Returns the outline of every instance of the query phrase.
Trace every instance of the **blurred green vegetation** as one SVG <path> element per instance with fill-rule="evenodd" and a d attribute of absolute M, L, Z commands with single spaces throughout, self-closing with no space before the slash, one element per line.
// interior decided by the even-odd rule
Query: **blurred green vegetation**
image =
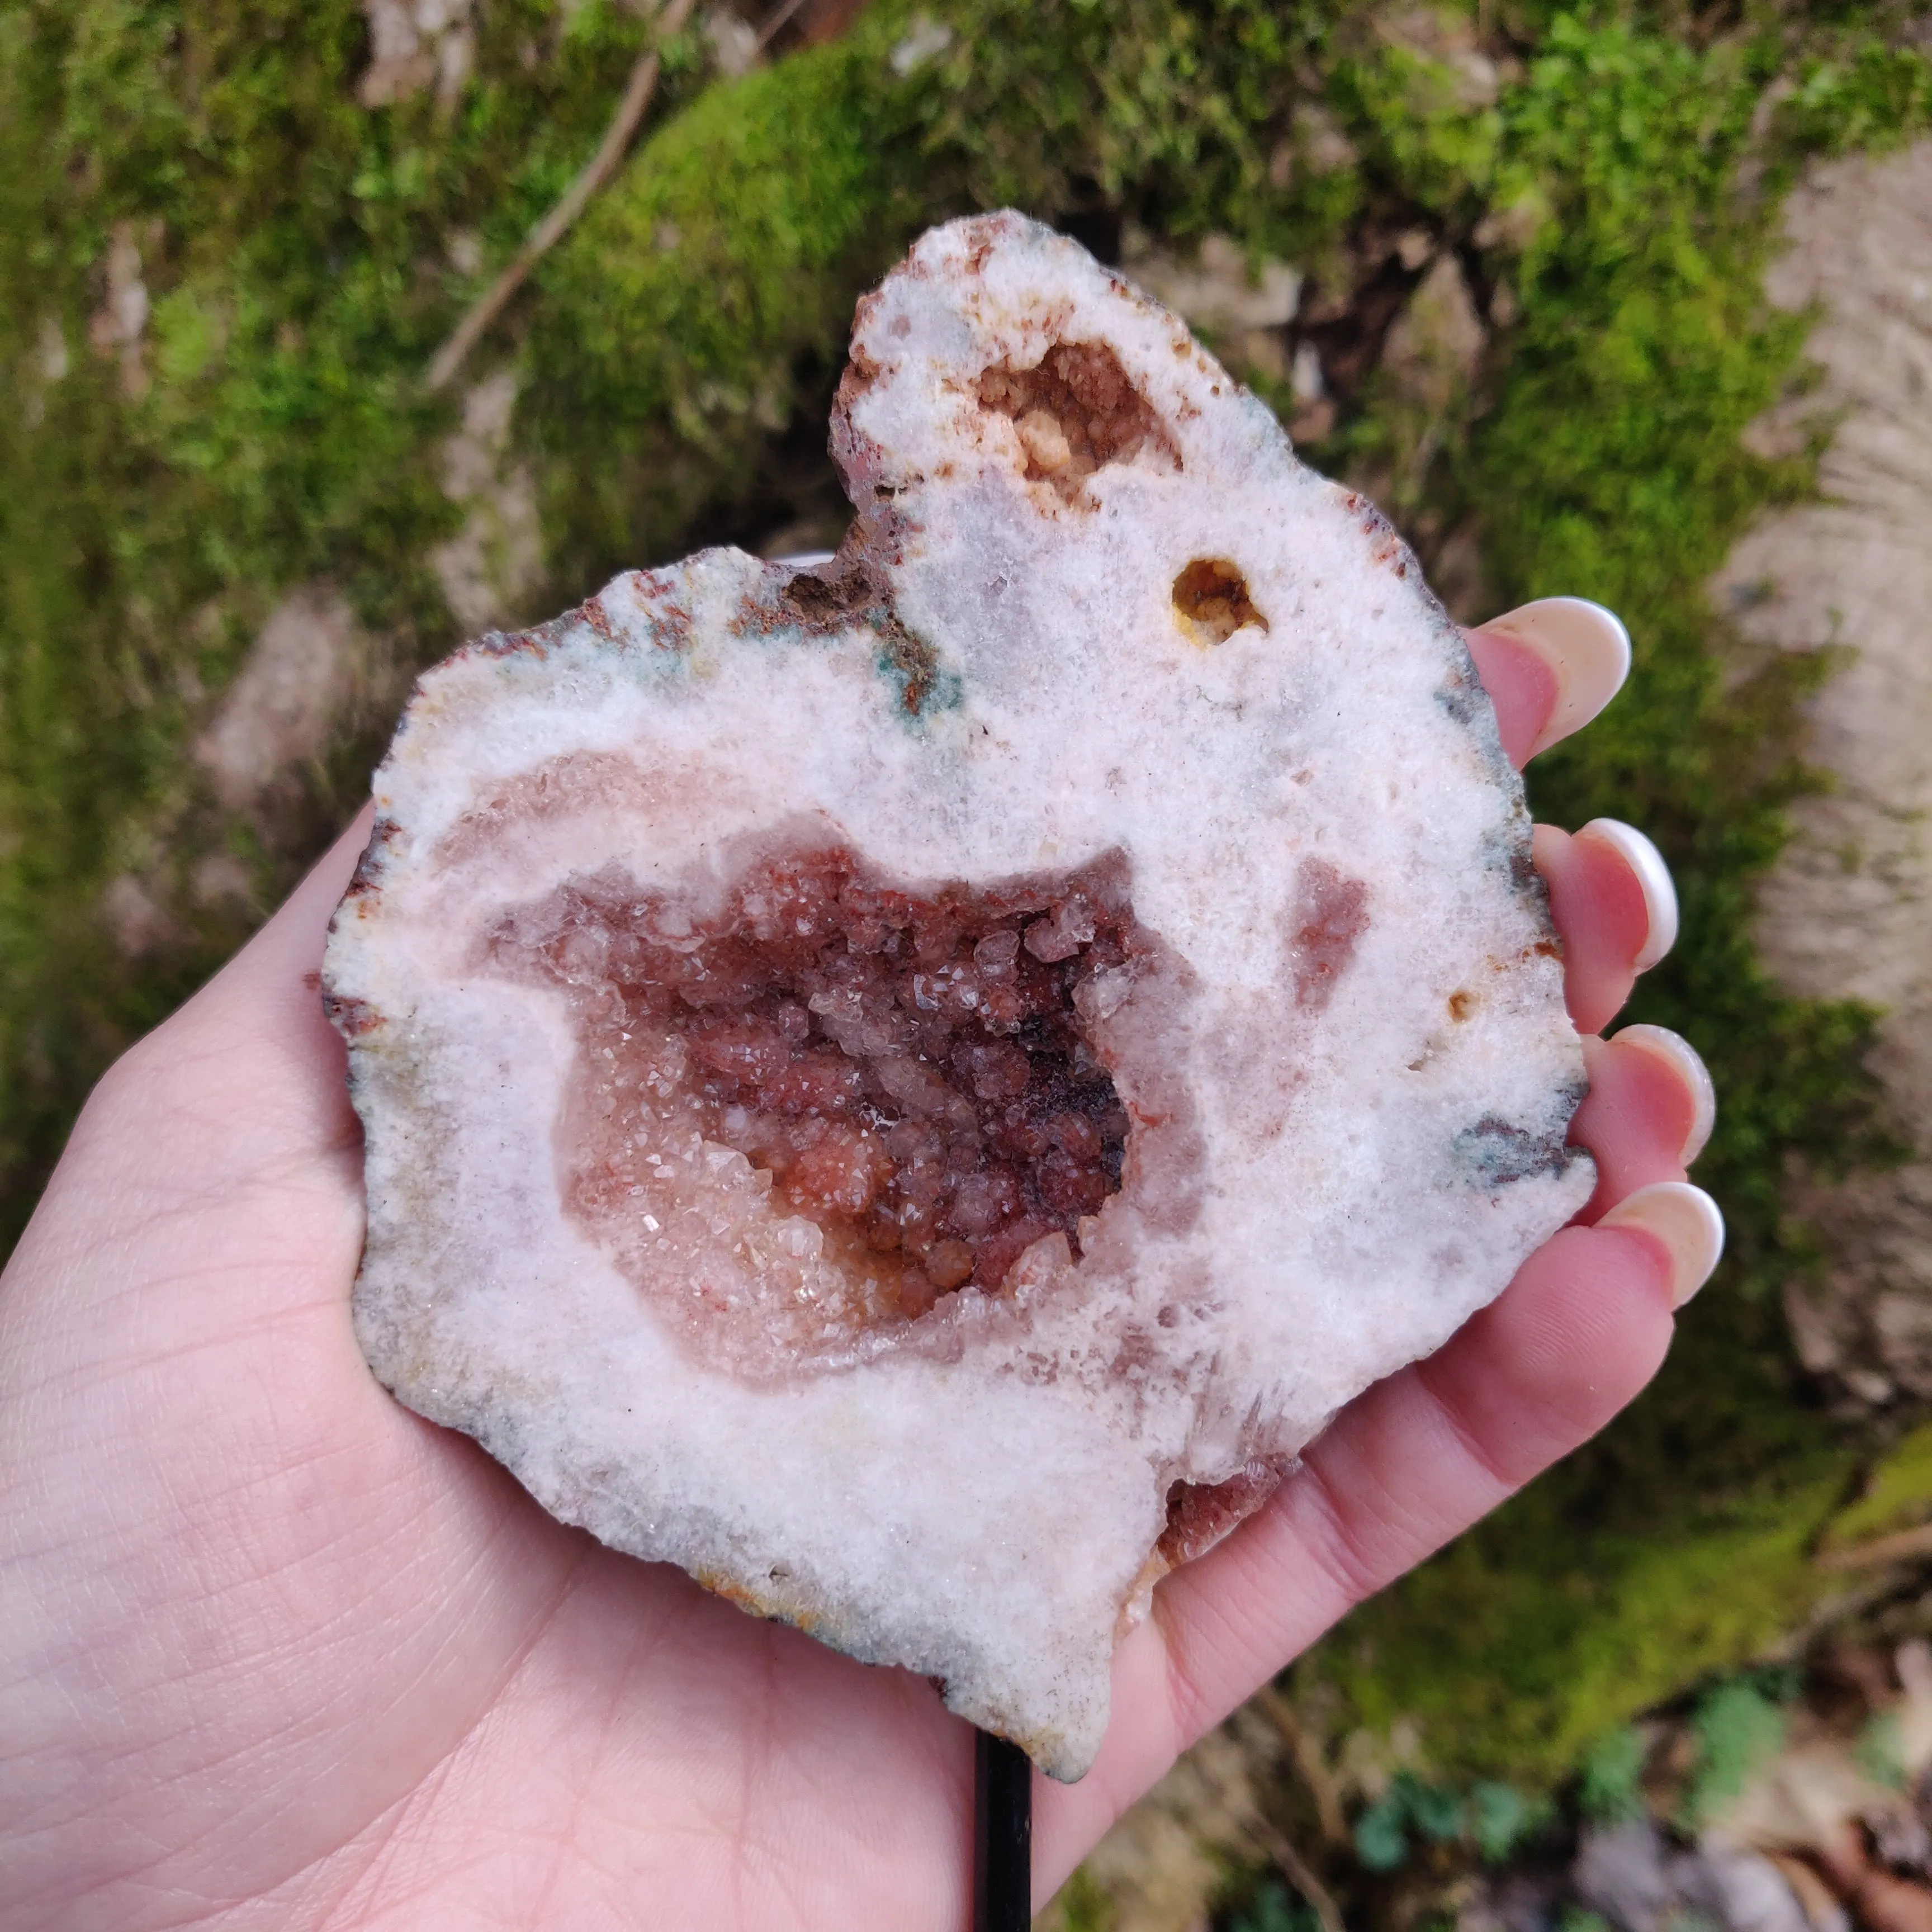
<path fill-rule="evenodd" d="M 1888 1144 L 1861 1064 L 1870 1014 L 1782 996 L 1754 959 L 1747 914 L 1804 774 L 1796 705 L 1816 664 L 1724 675 L 1732 644 L 1702 586 L 1749 518 L 1811 488 L 1812 462 L 1750 455 L 1741 430 L 1802 375 L 1804 320 L 1769 310 L 1758 286 L 1784 192 L 1808 158 L 1895 143 L 1932 122 L 1932 71 L 1888 4 L 1562 7 L 1540 0 L 1425 5 L 1252 0 L 879 0 L 844 38 L 724 80 L 696 30 L 669 45 L 658 106 L 636 154 L 476 356 L 466 381 L 508 367 L 522 386 L 512 446 L 536 479 L 545 560 L 527 615 L 580 597 L 618 566 L 836 517 L 823 426 L 853 301 L 926 223 L 965 208 L 1017 204 L 1113 254 L 1126 226 L 1183 249 L 1212 231 L 1309 272 L 1309 313 L 1329 314 L 1341 414 L 1306 453 L 1378 490 L 1430 563 L 1473 551 L 1489 607 L 1568 591 L 1617 608 L 1636 638 L 1632 685 L 1603 722 L 1538 766 L 1534 802 L 1562 823 L 1611 813 L 1650 830 L 1676 872 L 1684 934 L 1632 1012 L 1686 1033 L 1712 1064 L 1724 1106 L 1701 1174 L 1725 1204 L 1733 1245 L 1656 1388 L 1599 1442 L 1348 1624 L 1298 1670 L 1294 1688 L 1340 1697 L 1340 1724 L 1381 1727 L 1414 1713 L 1442 1790 L 1544 1789 L 1645 1702 L 1759 1654 L 1823 1594 L 1810 1550 L 1885 1445 L 1819 1407 L 1798 1376 L 1773 1291 L 1817 1258 L 1782 1202 L 1788 1168 L 1885 1159 Z M 450 647 L 459 631 L 426 554 L 458 527 L 439 454 L 460 405 L 422 386 L 428 356 L 595 146 L 646 29 L 608 1 L 491 0 L 461 92 L 359 106 L 367 32 L 350 0 L 0 0 L 0 1232 L 17 1229 L 92 1078 L 230 950 L 352 807 L 396 702 L 380 674 L 294 784 L 250 813 L 224 807 L 191 748 L 269 610 L 302 584 L 334 586 L 398 675 Z M 1478 374 L 1433 415 L 1375 370 L 1378 336 L 1421 272 L 1371 239 L 1404 234 L 1457 261 L 1487 329 Z M 92 346 L 116 238 L 136 248 L 150 307 L 138 356 Z M 160 911 L 144 947 L 116 944 L 104 896 L 129 878 Z M 244 868 L 248 892 L 203 904 L 193 883 L 211 853 Z M 1892 1479 L 1903 1510 L 1932 1497 L 1924 1458 Z M 1243 371 L 1286 412 L 1280 369 Z"/>
<path fill-rule="evenodd" d="M 594 146 L 644 31 L 634 15 L 594 1 L 565 16 L 539 0 L 499 0 L 482 23 L 476 75 L 452 112 L 426 95 L 370 113 L 354 97 L 367 34 L 356 6 L 286 0 L 6 4 L 0 7 L 0 1237 L 16 1232 L 92 1078 L 220 960 L 353 805 L 391 713 L 346 731 L 281 824 L 224 813 L 186 748 L 270 608 L 296 584 L 328 579 L 404 664 L 429 659 L 455 640 L 424 550 L 457 524 L 437 476 L 436 440 L 453 410 L 422 392 L 419 369 L 479 280 L 451 266 L 451 238 L 473 232 L 489 260 L 509 252 Z M 115 236 L 136 247 L 148 302 L 145 366 L 136 376 L 89 344 Z M 102 894 L 124 875 L 171 908 L 166 943 L 130 960 L 102 922 Z M 194 860 L 226 850 L 254 878 L 252 904 L 197 907 L 190 882 Z M 672 50 L 668 104 L 700 84 L 694 49 Z"/>
<path fill-rule="evenodd" d="M 1533 1802 L 1513 1786 L 1483 1779 L 1464 1792 L 1451 1785 L 1432 1784 L 1406 1771 L 1396 1774 L 1386 1794 L 1365 1808 L 1354 1822 L 1354 1851 L 1360 1864 L 1370 1872 L 1385 1873 L 1400 1868 L 1417 1851 L 1428 1846 L 1457 1844 L 1472 1849 L 1484 1863 L 1497 1864 L 1547 1828 L 1555 1820 L 1555 1808 L 1546 1799 Z"/>

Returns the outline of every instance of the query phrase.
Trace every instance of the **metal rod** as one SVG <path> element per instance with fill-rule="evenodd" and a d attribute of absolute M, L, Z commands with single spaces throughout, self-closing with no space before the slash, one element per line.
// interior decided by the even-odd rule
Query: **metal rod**
<path fill-rule="evenodd" d="M 1030 1819 L 1031 1765 L 1026 1754 L 1016 1745 L 983 1731 L 976 1732 L 974 1868 L 974 1932 L 1028 1932 L 1030 1924 Z"/>

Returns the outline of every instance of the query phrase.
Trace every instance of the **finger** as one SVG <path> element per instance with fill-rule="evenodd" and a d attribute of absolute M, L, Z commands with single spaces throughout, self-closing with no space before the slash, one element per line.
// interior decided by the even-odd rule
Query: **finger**
<path fill-rule="evenodd" d="M 1538 824 L 1533 835 L 1533 860 L 1549 891 L 1552 918 L 1564 944 L 1565 996 L 1570 1016 L 1580 1034 L 1596 1033 L 1607 1024 L 1628 999 L 1637 974 L 1658 963 L 1674 944 L 1678 928 L 1678 904 L 1668 868 L 1654 844 L 1640 832 L 1618 821 L 1598 818 L 1573 836 L 1552 826 Z"/>
<path fill-rule="evenodd" d="M 1624 1029 L 1610 1041 L 1588 1036 L 1582 1042 L 1590 1090 L 1572 1118 L 1570 1140 L 1590 1151 L 1598 1168 L 1598 1186 L 1579 1220 L 1590 1225 L 1626 1196 L 1657 1182 L 1684 1180 L 1687 1168 L 1707 1142 L 1715 1118 L 1715 1092 L 1701 1059 L 1687 1041 L 1660 1027 L 1636 1026 Z"/>
<path fill-rule="evenodd" d="M 1094 1773 L 1071 1791 L 1044 1790 L 1040 1826 L 1042 1880 L 1057 1883 L 1083 1842 L 1105 1826 L 1106 1813 L 1158 1777 L 1166 1760 L 1226 1714 L 1346 1613 L 1460 1533 L 1524 1483 L 1594 1434 L 1644 1387 L 1662 1360 L 1670 1336 L 1676 1257 L 1647 1228 L 1564 1229 L 1526 1262 L 1504 1295 L 1465 1325 L 1436 1355 L 1376 1384 L 1340 1413 L 1269 1504 L 1217 1549 L 1162 1580 L 1154 1616 L 1121 1646 L 1116 1716 Z"/>
<path fill-rule="evenodd" d="M 1463 632 L 1479 676 L 1494 706 L 1502 747 L 1511 764 L 1520 770 L 1528 761 L 1545 726 L 1557 707 L 1562 688 L 1556 673 L 1548 661 L 1531 646 L 1516 639 L 1480 628 Z"/>
<path fill-rule="evenodd" d="M 1628 632 L 1612 612 L 1587 599 L 1562 597 L 1538 600 L 1463 633 L 1480 677 L 1495 707 L 1505 753 L 1516 766 L 1589 723 L 1615 696 L 1628 676 L 1632 657 Z"/>
<path fill-rule="evenodd" d="M 1665 1181 L 1646 1185 L 1624 1198 L 1596 1224 L 1598 1230 L 1640 1233 L 1670 1258 L 1670 1295 L 1672 1307 L 1680 1307 L 1696 1294 L 1715 1269 L 1724 1250 L 1726 1230 L 1723 1216 L 1714 1199 L 1703 1190 L 1686 1182 Z"/>

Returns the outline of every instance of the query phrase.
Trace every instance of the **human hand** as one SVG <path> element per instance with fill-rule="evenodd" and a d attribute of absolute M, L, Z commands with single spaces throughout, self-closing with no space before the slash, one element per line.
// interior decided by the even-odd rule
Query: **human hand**
<path fill-rule="evenodd" d="M 316 988 L 323 930 L 368 833 L 365 814 L 241 956 L 101 1082 L 0 1289 L 0 1893 L 8 1928 L 622 1926 L 959 1928 L 968 1922 L 973 1738 L 919 1678 L 860 1666 L 554 1522 L 473 1444 L 403 1410 L 368 1373 L 349 1320 L 362 1228 L 360 1136 Z M 1677 1184 L 1708 1125 L 1708 1084 L 1689 1049 L 1648 1028 L 1586 1047 L 1593 1086 L 1572 1132 L 1598 1159 L 1597 1195 L 1442 1351 L 1370 1390 L 1339 1415 L 1268 1506 L 1210 1556 L 1168 1577 L 1115 1660 L 1114 1720 L 1098 1763 L 1078 1786 L 1036 1786 L 1035 1898 L 1044 1900 L 1120 1810 L 1190 1742 L 1337 1619 L 1598 1429 L 1654 1372 L 1678 1303 L 1715 1260 L 1713 1213 Z M 1580 1031 L 1605 1025 L 1675 927 L 1668 880 L 1641 840 L 1600 828 L 1537 833 Z M 1519 762 L 1591 716 L 1616 687 L 1614 637 L 1583 611 L 1535 607 L 1470 636 L 1510 753 Z"/>

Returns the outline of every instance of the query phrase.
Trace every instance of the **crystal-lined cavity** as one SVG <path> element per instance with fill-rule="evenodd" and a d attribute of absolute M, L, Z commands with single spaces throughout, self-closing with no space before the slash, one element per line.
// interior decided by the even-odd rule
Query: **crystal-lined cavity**
<path fill-rule="evenodd" d="M 1077 1258 L 1082 1226 L 1120 1186 L 1130 1118 L 1090 1038 L 1083 1011 L 1130 981 L 1148 944 L 1132 920 L 1120 862 L 979 891 L 958 886 L 920 895 L 890 886 L 844 848 L 769 856 L 749 867 L 706 918 L 613 872 L 572 880 L 503 921 L 491 944 L 498 962 L 544 976 L 566 992 L 580 1042 L 562 1138 L 568 1206 L 602 1244 L 616 1247 L 646 1290 L 664 1286 L 694 1322 L 777 1324 L 796 1351 L 849 1341 L 853 1329 L 918 1319 L 962 1288 L 998 1294 L 1028 1248 L 1058 1236 Z"/>
<path fill-rule="evenodd" d="M 977 386 L 980 406 L 1012 418 L 1025 460 L 1024 473 L 1028 481 L 1048 483 L 1065 501 L 1078 500 L 1086 478 L 1110 464 L 1131 462 L 1149 449 L 1166 465 L 1179 468 L 1179 459 L 1171 436 L 1110 347 L 1103 343 L 1061 342 L 1052 344 L 1035 364 L 1004 364 L 984 371 Z"/>

